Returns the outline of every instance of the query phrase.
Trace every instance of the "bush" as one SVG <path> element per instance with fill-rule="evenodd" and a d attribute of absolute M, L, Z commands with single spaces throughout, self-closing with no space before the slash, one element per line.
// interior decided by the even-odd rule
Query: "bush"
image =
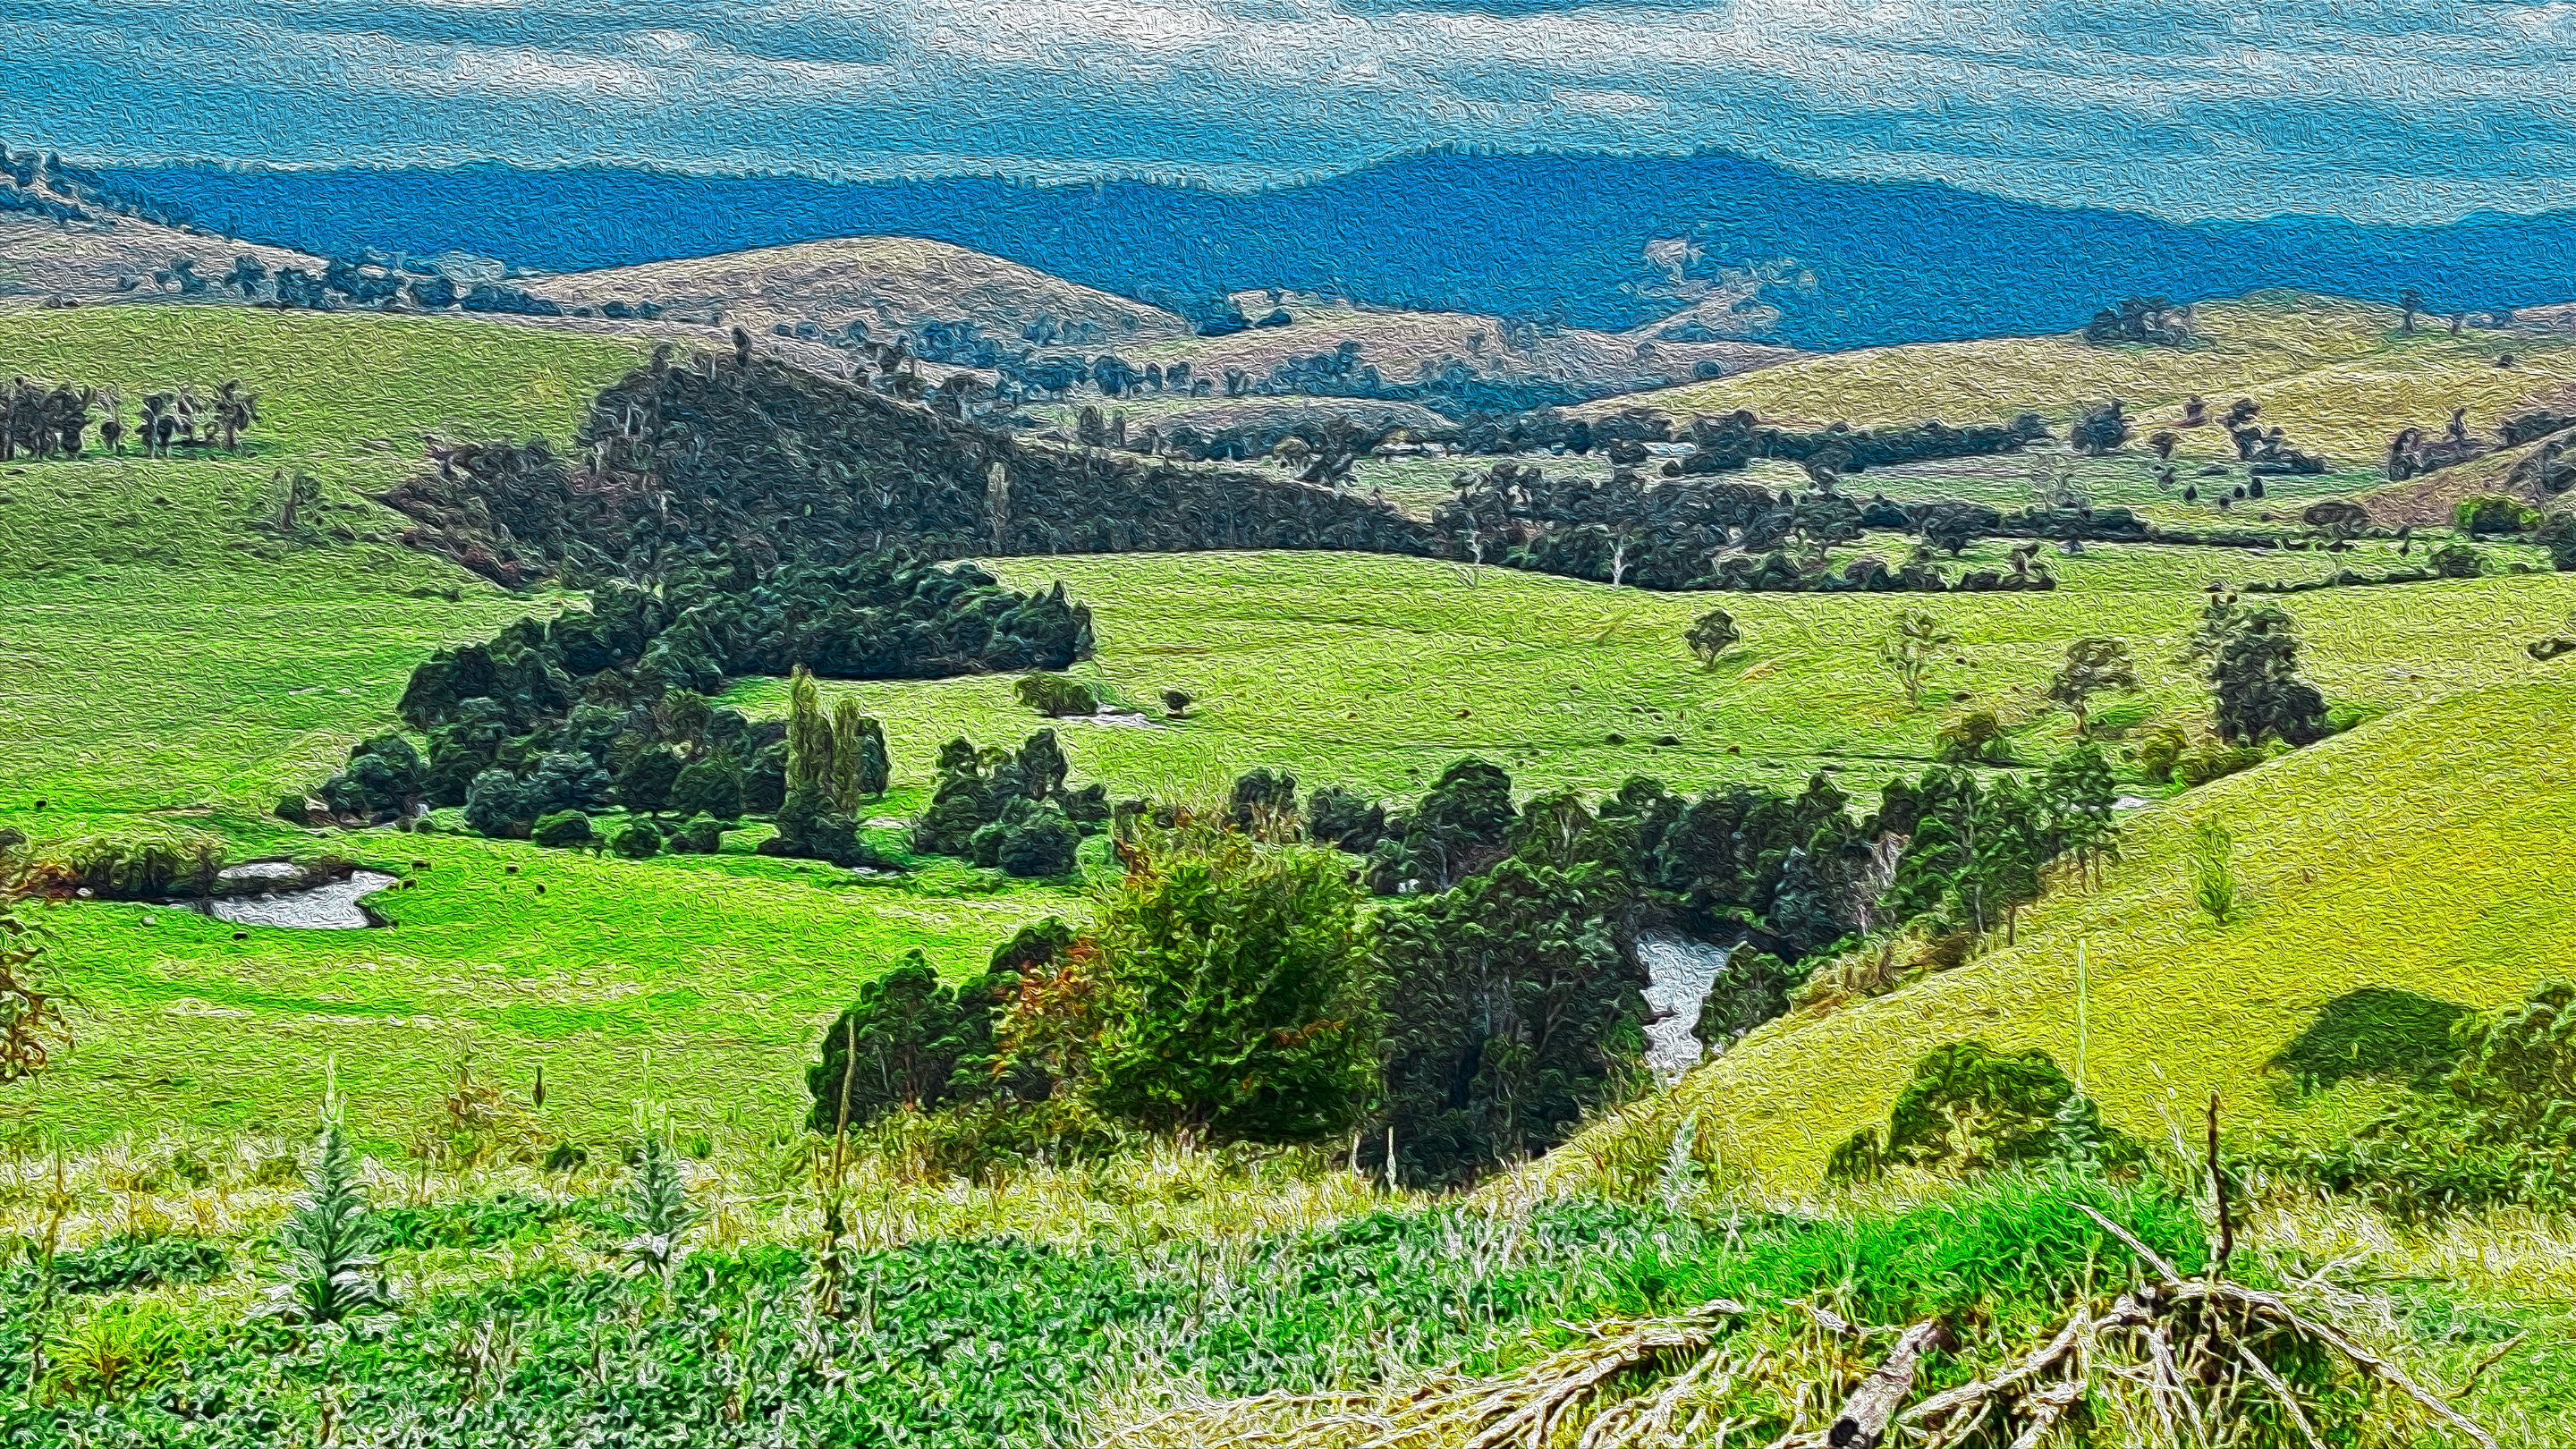
<path fill-rule="evenodd" d="M 2500 495 L 2475 495 L 2461 500 L 2454 506 L 2453 525 L 2456 530 L 2470 536 L 2523 533 L 2533 530 L 2543 521 L 2539 511 L 2512 497 Z"/>
<path fill-rule="evenodd" d="M 505 770 L 492 769 L 475 776 L 468 790 L 463 809 L 468 827 L 489 838 L 526 838 L 536 814 L 524 782 Z"/>
<path fill-rule="evenodd" d="M 1023 705 L 1049 717 L 1089 716 L 1098 712 L 1100 704 L 1092 689 L 1084 683 L 1059 675 L 1037 673 L 1023 676 L 1015 683 L 1015 694 Z"/>
<path fill-rule="evenodd" d="M 658 829 L 645 821 L 629 821 L 617 829 L 609 839 L 610 848 L 619 856 L 630 859 L 650 858 L 660 853 L 664 845 L 664 837 Z"/>
<path fill-rule="evenodd" d="M 1021 822 L 988 827 L 1006 832 L 995 846 L 993 863 L 1013 877 L 1030 878 L 1061 876 L 1073 870 L 1081 836 L 1072 822 L 1054 805 L 1032 808 Z"/>
<path fill-rule="evenodd" d="M 721 852 L 726 823 L 712 816 L 701 814 L 692 817 L 672 831 L 666 847 L 673 853 L 714 855 Z"/>
<path fill-rule="evenodd" d="M 334 813 L 372 819 L 389 818 L 405 810 L 424 789 L 423 759 L 409 741 L 400 734 L 388 732 L 366 741 L 353 749 L 345 770 L 328 778 L 317 793 Z"/>
<path fill-rule="evenodd" d="M 2428 560 L 2437 576 L 2448 579 L 2462 579 L 2480 577 L 2485 571 L 2485 555 L 2475 547 L 2462 543 L 2451 543 L 2432 550 L 2428 556 Z"/>
<path fill-rule="evenodd" d="M 34 861 L 30 872 L 40 887 L 62 891 L 85 889 L 104 899 L 157 900 L 180 891 L 199 896 L 210 895 L 225 859 L 226 842 L 209 833 L 173 824 L 145 822 L 43 848 Z"/>
<path fill-rule="evenodd" d="M 2188 787 L 2196 787 L 2261 764 L 2267 757 L 2262 750 L 2251 747 L 2231 746 L 2216 740 L 2204 740 L 2198 747 L 2172 760 L 2169 767 L 2170 777 Z"/>
<path fill-rule="evenodd" d="M 591 843 L 595 837 L 593 823 L 589 815 L 579 810 L 561 810 L 542 816 L 534 822 L 530 838 L 541 847 L 562 848 L 577 847 Z"/>
<path fill-rule="evenodd" d="M 2277 1147 L 2267 1156 L 2334 1191 L 2366 1196 L 2402 1219 L 2427 1220 L 2458 1212 L 2519 1204 L 2560 1211 L 2576 1202 L 2576 1053 L 2576 983 L 2546 982 L 2517 1007 L 2461 1016 L 2452 1028 L 2453 1063 L 2436 1084 L 2412 1094 L 2348 1139 L 2324 1148 Z M 2442 1003 L 2411 1006 L 2391 1065 L 2421 1065 L 2422 1031 Z"/>
<path fill-rule="evenodd" d="M 1965 712 L 1945 723 L 1936 733 L 1936 749 L 1939 760 L 1948 764 L 2005 763 L 2010 762 L 2010 748 L 1997 715 L 1991 709 L 1976 709 Z"/>
<path fill-rule="evenodd" d="M 744 810 L 742 771 L 728 758 L 709 757 L 683 767 L 670 788 L 668 807 L 685 817 L 709 817 L 725 821 L 739 820 Z"/>
<path fill-rule="evenodd" d="M 2133 1166 L 2144 1161 L 2139 1146 L 2100 1121 L 2098 1111 L 2045 1052 L 2035 1049 L 2003 1054 L 1982 1041 L 1970 1040 L 1939 1047 L 1918 1060 L 1912 1078 L 1893 1104 L 1886 1129 L 1865 1129 L 1836 1148 L 1827 1172 L 1834 1181 L 1863 1181 L 1893 1164 L 1962 1174 L 2060 1160 L 2092 1161 L 2107 1166 Z"/>
<path fill-rule="evenodd" d="M 1128 847 L 1128 871 L 1104 903 L 1081 957 L 1096 1033 L 1088 1043 L 1084 1097 L 1109 1116 L 1194 1139 L 1288 1142 L 1339 1136 L 1358 1120 L 1375 1091 L 1378 1030 L 1347 868 L 1329 852 L 1257 844 L 1234 832 L 1209 831 L 1142 839 Z"/>
<path fill-rule="evenodd" d="M 682 767 L 678 757 L 665 747 L 651 746 L 640 751 L 617 776 L 615 785 L 617 801 L 624 809 L 637 812 L 658 812 L 672 806 L 674 789 Z"/>
<path fill-rule="evenodd" d="M 894 1108 L 927 1109 L 956 1098 L 979 1096 L 988 1085 L 997 1014 L 1013 977 L 1000 974 L 970 982 L 962 989 L 942 983 L 922 952 L 915 948 L 879 978 L 862 987 L 857 999 L 822 1035 L 818 1060 L 806 1073 L 811 1105 L 806 1123 L 812 1131 L 832 1135 L 845 1120 L 855 1130 Z"/>

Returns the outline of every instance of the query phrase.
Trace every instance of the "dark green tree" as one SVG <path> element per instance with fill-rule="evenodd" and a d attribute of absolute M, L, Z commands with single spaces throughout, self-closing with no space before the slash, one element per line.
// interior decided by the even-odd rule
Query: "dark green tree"
<path fill-rule="evenodd" d="M 942 982 L 920 949 L 913 949 L 883 975 L 862 987 L 855 1002 L 822 1033 L 817 1061 L 805 1073 L 812 1104 L 806 1121 L 810 1129 L 826 1135 L 863 1127 L 890 1109 L 932 1109 L 953 1098 L 976 1095 L 982 1085 L 972 1072 L 960 1073 L 960 1063 L 990 1061 L 998 1002 L 979 980 L 965 993 Z"/>
<path fill-rule="evenodd" d="M 672 806 L 674 789 L 682 768 L 679 757 L 666 748 L 651 746 L 639 751 L 618 775 L 615 785 L 618 803 L 626 810 L 656 814 Z"/>
<path fill-rule="evenodd" d="M 2277 605 L 2266 604 L 2239 612 L 2228 619 L 2210 656 L 2207 677 L 2215 692 L 2215 723 L 2220 736 L 2231 744 L 2254 745 L 2275 737 L 2295 747 L 2310 744 L 2326 735 L 2326 704 L 2321 692 L 2297 674 L 2300 640 L 2294 618 Z"/>
<path fill-rule="evenodd" d="M 711 756 L 679 769 L 669 792 L 669 807 L 684 817 L 706 816 L 721 821 L 738 820 L 743 812 L 742 771 L 728 758 Z"/>
<path fill-rule="evenodd" d="M 1378 916 L 1376 944 L 1389 1037 L 1385 1094 L 1399 1173 L 1412 1183 L 1461 1183 L 1498 1164 L 1545 1151 L 1564 1139 L 1587 1112 L 1607 1101 L 1642 1054 L 1643 976 L 1621 947 L 1634 890 L 1622 872 L 1598 863 L 1563 869 L 1512 858 L 1446 892 L 1396 902 Z"/>

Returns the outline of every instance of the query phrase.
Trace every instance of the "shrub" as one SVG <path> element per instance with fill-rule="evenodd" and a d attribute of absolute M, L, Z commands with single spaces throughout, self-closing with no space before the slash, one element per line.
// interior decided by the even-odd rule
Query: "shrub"
<path fill-rule="evenodd" d="M 2448 579 L 2462 579 L 2480 577 L 2485 571 L 2485 556 L 2479 549 L 2464 543 L 2451 543 L 2432 550 L 2427 559 L 2437 576 Z"/>
<path fill-rule="evenodd" d="M 1969 1040 L 1940 1047 L 1922 1057 L 1893 1105 L 1886 1129 L 1865 1129 L 1836 1148 L 1827 1172 L 1836 1181 L 1862 1181 L 1893 1165 L 1962 1173 L 2061 1160 L 2093 1161 L 2107 1166 L 2134 1165 L 2144 1159 L 2137 1145 L 2101 1122 L 2097 1110 L 2046 1053 L 2035 1048 L 2002 1054 L 1983 1041 Z"/>
<path fill-rule="evenodd" d="M 210 833 L 179 825 L 155 822 L 134 824 L 47 847 L 34 860 L 30 873 L 37 886 L 57 890 L 85 889 L 102 898 L 136 900 L 159 899 L 181 891 L 200 896 L 211 894 L 225 858 L 226 842 Z"/>
<path fill-rule="evenodd" d="M 2189 787 L 2196 787 L 2252 767 L 2268 758 L 2262 750 L 2250 747 L 2231 746 L 2216 740 L 2204 740 L 2196 748 L 2174 760 L 2169 767 L 2170 777 Z"/>
<path fill-rule="evenodd" d="M 343 1131 L 340 1105 L 335 1094 L 326 1096 L 322 1123 L 301 1195 L 277 1236 L 287 1255 L 287 1278 L 269 1291 L 269 1309 L 292 1322 L 325 1326 L 392 1307 L 392 1295 L 383 1280 L 378 1252 L 381 1233 L 357 1184 L 358 1160 Z"/>
<path fill-rule="evenodd" d="M 1945 763 L 1956 764 L 2009 762 L 2009 745 L 1997 715 L 1990 709 L 1976 709 L 1964 713 L 1944 723 L 1935 736 L 1938 759 Z"/>
<path fill-rule="evenodd" d="M 1062 810 L 1050 804 L 1032 808 L 1021 822 L 994 827 L 1006 831 L 994 850 L 994 864 L 1011 876 L 1025 878 L 1052 877 L 1066 874 L 1073 870 L 1081 835 Z"/>
<path fill-rule="evenodd" d="M 2232 865 L 2233 835 L 2222 822 L 2213 817 L 2201 820 L 2194 829 L 2189 856 L 2192 869 L 2194 903 L 2217 925 L 2226 925 L 2238 902 Z"/>
<path fill-rule="evenodd" d="M 576 751 L 551 751 L 541 755 L 526 779 L 527 803 L 532 815 L 540 817 L 564 811 L 589 811 L 607 806 L 611 802 L 612 782 L 608 772 L 589 755 Z"/>
<path fill-rule="evenodd" d="M 524 782 L 505 770 L 490 769 L 475 776 L 468 790 L 463 811 L 468 827 L 489 838 L 526 838 L 536 814 Z"/>
<path fill-rule="evenodd" d="M 665 747 L 653 746 L 641 750 L 615 778 L 616 801 L 626 810 L 639 812 L 657 812 L 671 807 L 677 779 L 682 768 L 679 758 Z"/>
<path fill-rule="evenodd" d="M 1187 692 L 1177 689 L 1167 689 L 1161 692 L 1161 699 L 1165 706 L 1168 715 L 1173 718 L 1185 717 L 1189 708 L 1195 701 L 1194 696 Z"/>
<path fill-rule="evenodd" d="M 562 810 L 542 816 L 534 822 L 530 838 L 539 846 L 559 848 L 575 847 L 591 843 L 595 837 L 593 823 L 589 815 L 579 810 Z"/>
<path fill-rule="evenodd" d="M 1098 712 L 1100 704 L 1093 690 L 1086 684 L 1060 675 L 1033 673 L 1021 677 L 1015 684 L 1015 694 L 1023 705 L 1049 717 L 1089 716 Z"/>
<path fill-rule="evenodd" d="M 372 819 L 387 818 L 403 811 L 424 789 L 424 766 L 418 751 L 401 734 L 389 732 L 365 741 L 353 749 L 345 769 L 326 780 L 317 793 L 335 813 Z"/>
<path fill-rule="evenodd" d="M 1719 659 L 1742 640 L 1741 630 L 1729 611 L 1720 608 L 1710 610 L 1697 618 L 1685 633 L 1685 642 L 1706 669 L 1714 669 Z"/>
<path fill-rule="evenodd" d="M 726 823 L 712 816 L 701 814 L 692 817 L 674 829 L 669 838 L 666 848 L 675 853 L 714 855 L 721 852 Z"/>
<path fill-rule="evenodd" d="M 1378 1036 L 1366 955 L 1359 943 L 1356 894 L 1336 856 L 1303 848 L 1261 845 L 1233 832 L 1211 831 L 1142 839 L 1127 848 L 1128 871 L 1106 898 L 1082 954 L 1097 1003 L 1098 1036 L 1090 1044 L 1086 1098 L 1110 1116 L 1195 1140 L 1309 1141 L 1349 1131 L 1374 1093 Z"/>
<path fill-rule="evenodd" d="M 658 854 L 663 850 L 664 840 L 662 833 L 649 823 L 642 821 L 629 821 L 618 828 L 609 839 L 610 848 L 621 857 L 632 859 L 644 859 Z"/>
<path fill-rule="evenodd" d="M 2533 542 L 2547 550 L 2554 568 L 2559 571 L 2576 571 L 2576 513 L 2557 509 L 2546 516 L 2534 531 Z"/>
<path fill-rule="evenodd" d="M 832 1135 L 845 1121 L 856 1130 L 892 1108 L 927 1109 L 956 1098 L 976 1096 L 987 1084 L 1000 994 L 1015 978 L 999 974 L 970 983 L 962 990 L 942 982 L 923 954 L 916 948 L 880 977 L 862 987 L 857 998 L 822 1034 L 818 1060 L 805 1074 L 812 1103 L 806 1122 L 812 1131 Z"/>
<path fill-rule="evenodd" d="M 668 803 L 673 811 L 685 817 L 709 817 L 724 821 L 738 820 L 744 811 L 743 772 L 728 758 L 712 756 L 682 767 L 671 786 Z"/>
<path fill-rule="evenodd" d="M 2539 511 L 2512 497 L 2500 495 L 2473 495 L 2454 504 L 2453 527 L 2465 535 L 2519 534 L 2536 528 L 2543 521 Z"/>

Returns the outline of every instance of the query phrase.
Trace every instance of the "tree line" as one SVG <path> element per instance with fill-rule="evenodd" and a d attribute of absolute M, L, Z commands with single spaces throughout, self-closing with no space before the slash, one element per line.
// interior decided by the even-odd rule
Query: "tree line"
<path fill-rule="evenodd" d="M 148 458 L 169 457 L 175 449 L 217 447 L 238 452 L 242 435 L 258 421 L 258 395 L 245 389 L 239 380 L 227 380 L 203 396 L 190 386 L 147 392 L 138 403 L 131 427 L 126 420 L 126 402 L 116 389 L 66 383 L 44 383 L 19 374 L 0 393 L 0 462 L 15 460 L 83 457 L 90 430 L 96 428 L 98 445 L 121 457 L 130 438 Z"/>

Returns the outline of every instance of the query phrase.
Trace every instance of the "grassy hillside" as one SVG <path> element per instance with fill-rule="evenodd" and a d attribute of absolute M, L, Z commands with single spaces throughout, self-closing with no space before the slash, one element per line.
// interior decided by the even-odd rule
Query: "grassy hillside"
<path fill-rule="evenodd" d="M 183 230 L 127 217 L 103 215 L 91 222 L 59 222 L 16 211 L 0 211 L 0 306 L 26 305 L 54 298 L 85 301 L 156 294 L 154 271 L 168 268 L 174 258 L 186 258 L 209 284 L 219 282 L 239 256 L 252 256 L 268 268 L 300 267 L 319 276 L 323 260 L 287 249 L 230 240 L 196 230 Z"/>
<path fill-rule="evenodd" d="M 928 322 L 972 320 L 986 332 L 1016 346 L 1027 328 L 1047 318 L 1070 345 L 1127 346 L 1187 337 L 1189 325 L 1175 314 L 964 248 L 906 237 L 859 237 L 531 279 L 526 289 L 570 307 L 653 302 L 685 321 L 721 317 L 760 335 L 779 323 L 812 322 L 828 333 L 860 321 L 873 339 L 888 340 Z"/>
<path fill-rule="evenodd" d="M 1072 893 L 930 871 L 917 886 L 864 885 L 743 855 L 627 863 L 438 836 L 301 836 L 263 819 L 279 792 L 316 783 L 355 740 L 384 728 L 410 668 L 429 652 L 560 600 L 514 598 L 398 545 L 392 516 L 365 496 L 415 464 L 420 433 L 566 436 L 585 396 L 632 358 L 623 344 L 462 320 L 129 307 L 0 317 L 0 369 L 142 387 L 237 376 L 263 395 L 263 420 L 240 457 L 19 462 L 0 482 L 0 821 L 49 839 L 138 818 L 178 819 L 232 836 L 237 858 L 289 848 L 341 848 L 417 882 L 383 898 L 396 927 L 348 934 L 229 928 L 167 910 L 73 904 L 47 916 L 89 1014 L 39 1111 L 85 1136 L 146 1122 L 249 1125 L 304 1110 L 324 1059 L 338 1055 L 371 1132 L 408 1131 L 467 1033 L 494 1072 L 545 1072 L 568 1121 L 602 1123 L 624 1112 L 643 1053 L 684 1115 L 780 1109 L 811 1030 L 889 956 L 915 944 L 959 970 L 1026 918 L 1080 907 Z M 1965 643 L 1934 681 L 2028 720 L 2032 753 L 2053 751 L 2064 727 L 2035 697 L 2067 639 L 2104 631 L 2129 637 L 2149 675 L 2149 709 L 2197 710 L 2200 691 L 2175 659 L 2211 577 L 2298 576 L 2324 566 L 2310 557 L 2100 547 L 2062 563 L 2059 593 L 1929 598 L 1729 596 L 1749 643 L 1710 673 L 1681 648 L 1681 628 L 1713 601 L 1391 557 L 1227 555 L 1009 559 L 995 567 L 1015 587 L 1063 581 L 1096 611 L 1100 653 L 1077 672 L 1154 719 L 1060 724 L 1078 779 L 1105 778 L 1118 793 L 1212 794 L 1256 763 L 1394 795 L 1414 792 L 1460 753 L 1479 752 L 1511 768 L 1522 786 L 1605 790 L 1642 771 L 1691 787 L 1730 776 L 1790 783 L 1832 767 L 1858 788 L 1923 763 L 1948 704 L 1911 712 L 1873 659 L 1875 635 L 1900 607 L 1930 607 Z M 2333 697 L 2388 709 L 2518 676 L 2522 645 L 2576 607 L 2576 578 L 2536 575 L 2299 597 L 2315 675 Z M 835 685 L 885 718 L 897 767 L 893 815 L 915 804 L 943 739 L 1019 740 L 1046 722 L 1012 702 L 1007 678 Z M 253 529 L 286 466 L 325 478 L 328 503 L 310 533 L 288 542 Z M 1164 688 L 1199 697 L 1187 720 L 1159 720 Z M 756 709 L 781 706 L 772 683 L 737 690 Z"/>
<path fill-rule="evenodd" d="M 1869 349 L 1810 358 L 1736 377 L 1589 405 L 1594 414 L 1638 404 L 1681 415 L 1751 409 L 1767 419 L 1814 424 L 1893 425 L 1935 418 L 1954 424 L 2002 421 L 2028 410 L 2062 423 L 2084 406 L 2119 397 L 2141 421 L 2141 432 L 2177 423 L 2185 397 L 2198 393 L 2219 413 L 2240 395 L 2262 403 L 2264 423 L 2282 427 L 2295 446 L 2323 451 L 2341 468 L 2373 468 L 2391 434 L 2409 424 L 2438 430 L 2453 407 L 2468 407 L 2468 425 L 2478 431 L 2576 379 L 2576 338 L 2546 329 L 2468 330 L 2454 339 L 2440 323 L 2419 320 L 2415 334 L 2403 334 L 2395 309 L 2303 293 L 2265 292 L 2196 308 L 2196 343 L 2186 347 L 2094 346 L 2071 334 Z M 2186 433 L 2185 454 L 2233 457 L 2230 441 L 2216 424 Z M 2500 353 L 2512 353 L 2514 367 L 2497 367 Z"/>
<path fill-rule="evenodd" d="M 1371 308 L 1297 293 L 1278 304 L 1293 320 L 1282 326 L 1252 328 L 1219 337 L 1174 340 L 1136 354 L 1136 363 L 1187 361 L 1198 375 L 1220 380 L 1231 369 L 1266 378 L 1279 364 L 1332 352 L 1345 341 L 1358 344 L 1361 365 L 1374 366 L 1387 384 L 1406 385 L 1456 364 L 1486 378 L 1511 381 L 1556 381 L 1586 393 L 1622 392 L 1691 378 L 1703 363 L 1729 376 L 1804 356 L 1794 349 L 1740 341 L 1682 342 L 1652 340 L 1646 328 L 1628 335 L 1569 327 L 1513 340 L 1503 319 L 1470 313 Z M 1249 317 L 1265 316 L 1271 305 L 1260 294 L 1240 294 L 1237 300 Z"/>
<path fill-rule="evenodd" d="M 2541 980 L 2566 976 L 2576 951 L 2576 907 L 2542 862 L 2576 829 L 2576 770 L 2549 746 L 2576 716 L 2576 675 L 2557 665 L 2527 665 L 2495 682 L 2413 707 L 2336 739 L 2209 786 L 2135 819 L 2104 891 L 2054 893 L 2021 928 L 2021 941 L 1958 970 L 1823 1017 L 1779 1020 L 1664 1092 L 1595 1127 L 1538 1170 L 1545 1181 L 1568 1186 L 1654 1169 L 1681 1123 L 1694 1123 L 1707 1159 L 1777 1191 L 1814 1188 L 1833 1145 L 1884 1114 L 1922 1052 L 1973 1037 L 2006 1049 L 2039 1046 L 2082 1080 L 2113 1124 L 2161 1142 L 2190 1129 L 2211 1091 L 2222 1093 L 2227 1123 L 2247 1130 L 2350 1104 L 2300 1101 L 2264 1065 L 2336 997 L 2363 986 L 2390 986 L 2481 1008 L 2518 1000 Z M 2194 908 L 2186 844 L 2197 823 L 2213 818 L 2234 832 L 2240 915 L 2218 927 Z"/>

